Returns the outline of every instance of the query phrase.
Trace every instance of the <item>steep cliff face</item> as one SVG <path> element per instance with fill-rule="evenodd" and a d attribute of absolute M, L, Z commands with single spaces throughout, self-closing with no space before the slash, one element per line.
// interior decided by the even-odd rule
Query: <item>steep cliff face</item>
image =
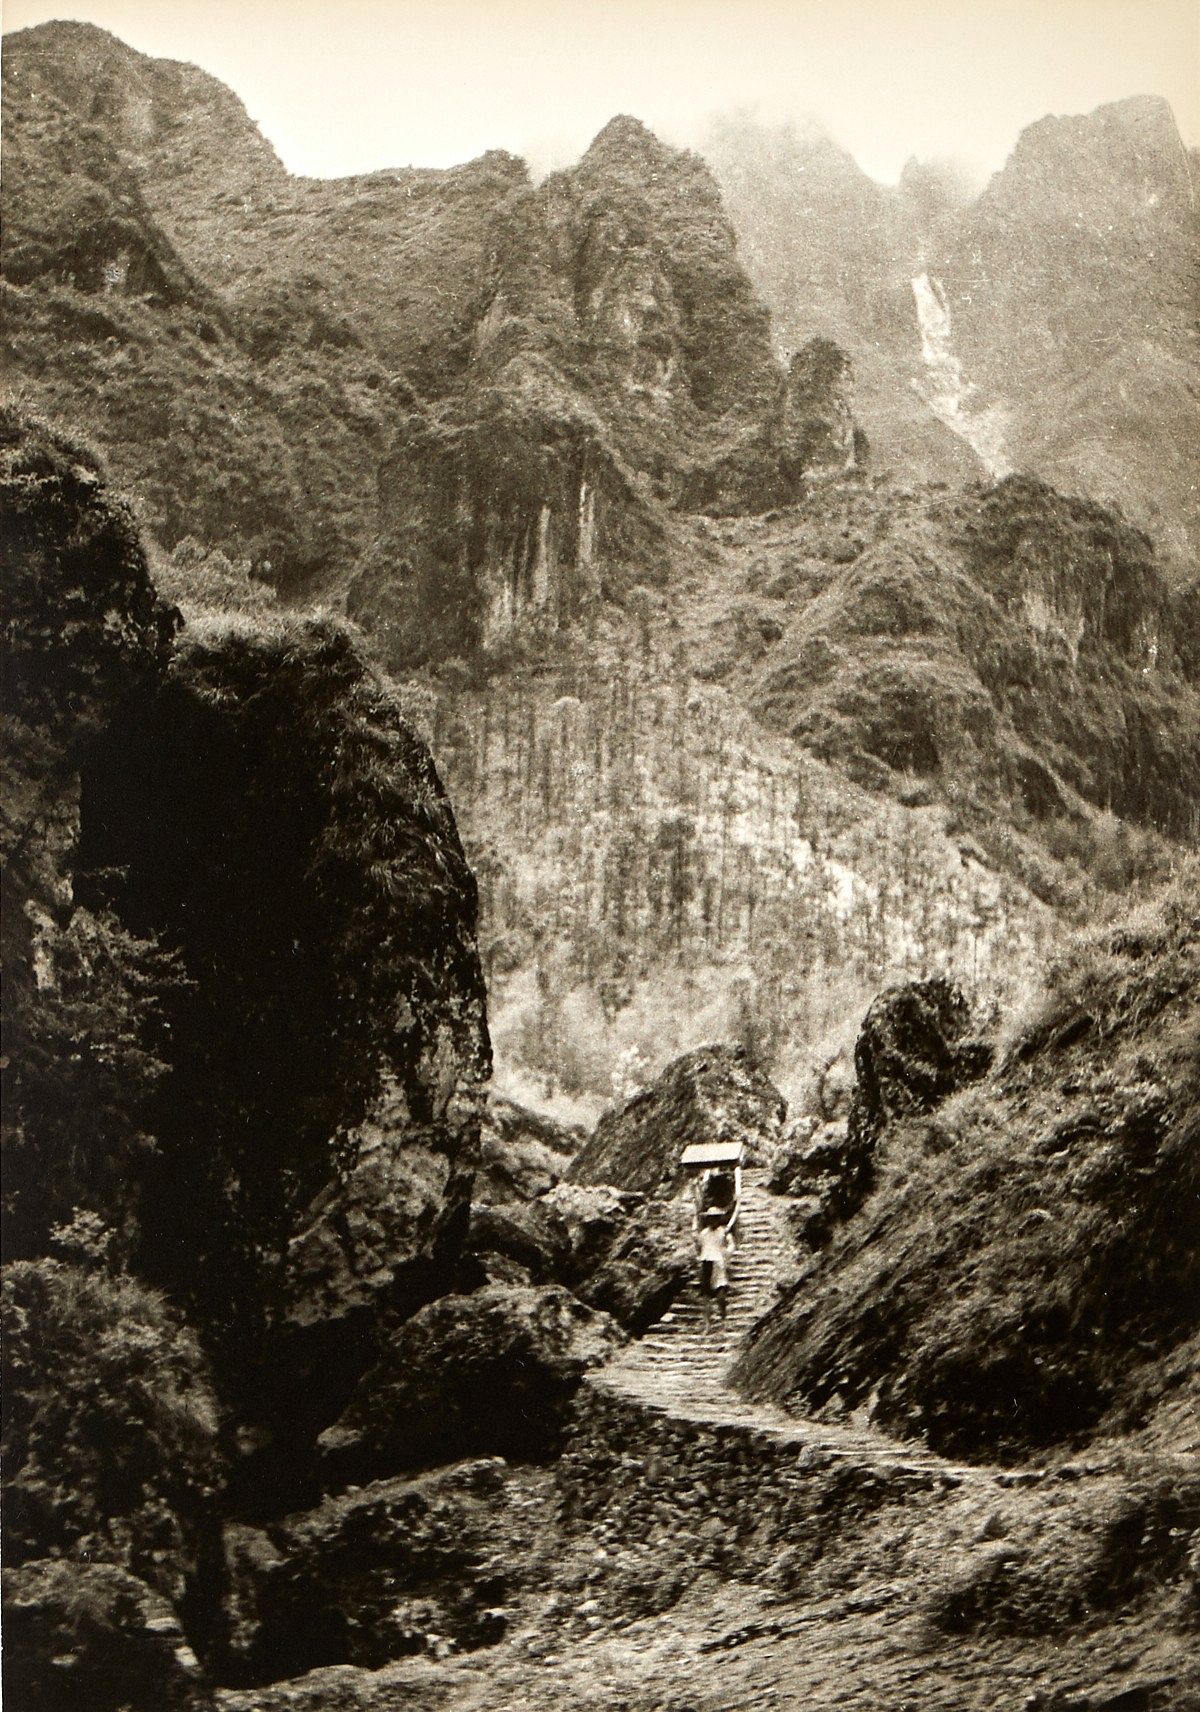
<path fill-rule="evenodd" d="M 1168 103 L 1147 96 L 1102 106 L 1087 116 L 1045 118 L 1023 132 L 1008 162 L 979 198 L 946 226 L 930 248 L 929 268 L 943 280 L 960 355 L 968 372 L 1011 409 L 1010 461 L 1065 486 L 1115 500 L 1155 535 L 1172 563 L 1185 562 L 1198 537 L 1200 484 L 1193 431 L 1198 385 L 1193 323 L 1197 286 L 1196 194 L 1191 167 Z"/>
<path fill-rule="evenodd" d="M 530 346 L 497 299 L 474 376 L 464 393 L 439 407 L 413 403 L 403 415 L 379 472 L 380 539 L 353 578 L 347 596 L 348 612 L 376 635 L 393 665 L 408 666 L 471 653 L 520 629 L 529 634 L 568 622 L 601 593 L 605 569 L 662 540 L 665 519 L 621 454 L 595 405 L 542 350 Z"/>
<path fill-rule="evenodd" d="M 132 515 L 107 495 L 95 454 L 7 409 L 0 416 L 0 486 L 5 504 L 7 561 L 3 621 L 6 664 L 7 780 L 3 838 L 5 1082 L 5 1247 L 9 1255 L 42 1253 L 53 1225 L 70 1219 L 77 1205 L 103 1212 L 120 1228 L 133 1215 L 127 1176 L 147 1143 L 147 1106 L 162 1070 L 156 1011 L 172 973 L 151 947 L 102 912 L 79 907 L 80 775 L 90 751 L 130 704 L 151 693 L 165 666 L 179 616 L 155 594 Z"/>
<path fill-rule="evenodd" d="M 345 627 L 331 620 L 198 616 L 187 628 L 156 593 L 133 515 L 109 494 L 96 455 L 8 411 L 0 422 L 0 470 L 10 549 L 4 616 L 11 721 L 9 811 L 5 822 L 4 1023 L 5 1397 L 6 1556 L 21 1571 L 8 1596 L 6 1686 L 24 1689 L 31 1705 L 209 1706 L 201 1667 L 229 1652 L 221 1606 L 221 1511 L 233 1503 L 262 1507 L 311 1481 L 313 1445 L 406 1315 L 452 1285 L 461 1257 L 490 1051 L 475 931 L 476 891 L 433 761 Z"/>
<path fill-rule="evenodd" d="M 177 224 L 188 179 L 169 151 L 210 142 L 195 177 L 214 196 L 218 159 L 228 164 L 248 140 L 262 142 L 231 94 L 199 74 L 146 59 L 91 26 L 57 25 L 6 37 L 4 64 L 4 345 L 7 367 L 34 407 L 87 433 L 105 453 L 117 478 L 135 494 L 141 523 L 169 547 L 187 535 L 228 546 L 287 591 L 324 574 L 331 559 L 358 550 L 373 503 L 378 410 L 361 362 L 336 366 L 327 359 L 336 332 L 312 282 L 300 280 L 282 307 L 270 289 L 252 315 L 225 294 L 213 266 L 224 248 L 216 232 L 187 252 Z M 294 359 L 273 376 L 259 365 L 265 322 L 288 327 Z M 190 95 L 199 103 L 195 127 L 188 122 Z"/>
<path fill-rule="evenodd" d="M 913 315 L 910 281 L 928 219 L 928 201 L 913 194 L 912 180 L 898 192 L 877 184 L 819 128 L 772 127 L 745 120 L 718 121 L 703 148 L 719 183 L 744 265 L 771 312 L 777 350 L 792 354 L 813 339 L 830 340 L 847 353 L 856 373 L 855 411 L 880 465 L 929 479 L 962 480 L 978 472 L 968 451 L 923 405 L 911 382 L 920 372 L 920 343 Z"/>
<path fill-rule="evenodd" d="M 89 26 L 47 26 L 16 36 L 6 62 L 15 182 L 13 360 L 49 408 L 78 413 L 155 508 L 150 520 L 171 544 L 188 532 L 246 554 L 287 594 L 313 587 L 348 601 L 398 665 L 467 653 L 511 631 L 567 621 L 632 559 L 662 558 L 663 507 L 702 505 L 733 512 L 794 500 L 803 489 L 804 463 L 764 311 L 743 271 L 715 181 L 697 156 L 665 147 L 633 118 L 612 120 L 577 165 L 534 190 L 522 163 L 498 151 L 447 172 L 401 170 L 324 183 L 287 175 L 233 94 L 194 68 L 150 60 Z M 85 387 L 55 328 L 76 332 L 97 382 Z M 215 440 L 238 448 L 197 470 L 192 447 Z M 244 496 L 230 492 L 228 466 L 248 471 Z M 81 219 L 77 178 L 98 210 Z"/>
<path fill-rule="evenodd" d="M 773 395 L 777 376 L 770 346 L 768 316 L 745 275 L 715 181 L 698 155 L 666 147 L 636 120 L 622 115 L 602 129 L 576 168 L 549 181 L 544 192 L 560 244 L 566 239 L 574 258 L 576 300 L 586 338 L 615 360 L 618 380 L 627 390 L 659 391 L 679 411 L 686 402 L 706 417 L 766 405 Z"/>
<path fill-rule="evenodd" d="M 824 136 L 734 122 L 718 128 L 708 147 L 748 267 L 787 345 L 816 334 L 833 338 L 853 359 L 858 379 L 858 413 L 881 465 L 939 480 L 978 476 L 980 446 L 939 402 L 917 285 L 939 304 L 939 361 L 958 365 L 957 387 L 975 388 L 971 409 L 996 413 L 997 429 L 982 455 L 993 475 L 1020 469 L 1107 503 L 1115 500 L 1156 539 L 1171 575 L 1180 576 L 1199 540 L 1194 421 L 1199 386 L 1192 320 L 1197 288 L 1195 172 L 1166 102 L 1146 96 L 1105 106 L 1088 115 L 1046 118 L 1025 130 L 1004 169 L 973 199 L 953 173 L 933 163 L 910 162 L 895 191 L 875 184 Z"/>
<path fill-rule="evenodd" d="M 45 1255 L 58 1230 L 94 1220 L 91 1248 L 168 1292 L 214 1351 L 224 1405 L 295 1449 L 324 1425 L 373 1353 L 382 1325 L 450 1284 L 465 1233 L 482 1094 L 490 1066 L 483 983 L 475 943 L 476 889 L 431 758 L 345 629 L 330 621 L 202 619 L 171 644 L 179 618 L 156 598 L 133 519 L 109 498 L 92 458 L 46 430 L 5 419 L 3 447 L 14 560 L 6 607 L 16 781 L 6 854 L 6 1240 L 9 1254 Z M 248 1378 L 269 1347 L 277 1389 Z M 304 1386 L 319 1362 L 329 1390 Z"/>

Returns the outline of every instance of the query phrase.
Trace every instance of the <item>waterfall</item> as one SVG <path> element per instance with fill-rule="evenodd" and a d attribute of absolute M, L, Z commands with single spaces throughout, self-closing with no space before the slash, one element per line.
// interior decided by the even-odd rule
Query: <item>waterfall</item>
<path fill-rule="evenodd" d="M 533 605 L 539 607 L 545 606 L 550 596 L 555 567 L 554 562 L 553 526 L 550 505 L 543 504 L 539 513 L 536 551 L 532 574 L 531 600 Z"/>
<path fill-rule="evenodd" d="M 923 380 L 912 383 L 935 416 L 970 445 L 992 476 L 998 479 L 1012 470 L 1003 446 L 1007 415 L 1001 407 L 979 405 L 977 388 L 964 377 L 962 366 L 953 350 L 951 314 L 941 282 L 922 271 L 912 279 L 926 374 Z"/>
<path fill-rule="evenodd" d="M 580 485 L 578 516 L 578 534 L 577 567 L 578 579 L 581 589 L 589 585 L 595 546 L 595 491 L 587 481 L 583 480 Z"/>

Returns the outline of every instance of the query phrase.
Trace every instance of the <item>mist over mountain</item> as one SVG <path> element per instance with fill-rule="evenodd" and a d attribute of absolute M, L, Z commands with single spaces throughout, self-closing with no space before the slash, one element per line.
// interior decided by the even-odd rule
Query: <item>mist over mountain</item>
<path fill-rule="evenodd" d="M 1000 463 L 1122 505 L 1131 519 L 1150 529 L 1177 575 L 1187 573 L 1196 552 L 1200 480 L 1193 427 L 1200 386 L 1197 364 L 1197 217 L 1195 173 L 1166 102 L 1140 97 L 1098 108 L 1093 115 L 1043 120 L 1023 131 L 1005 167 L 973 198 L 960 181 L 910 162 L 894 190 L 873 184 L 827 136 L 742 122 L 717 127 L 708 150 L 749 268 L 773 313 L 778 338 L 788 342 L 825 330 L 852 352 L 861 379 L 857 409 L 880 454 L 932 477 L 961 477 L 963 446 L 950 447 L 919 411 L 927 349 L 912 286 L 922 276 L 934 282 L 936 314 L 961 370 L 958 385 L 973 390 L 966 415 L 990 410 L 1002 424 Z"/>

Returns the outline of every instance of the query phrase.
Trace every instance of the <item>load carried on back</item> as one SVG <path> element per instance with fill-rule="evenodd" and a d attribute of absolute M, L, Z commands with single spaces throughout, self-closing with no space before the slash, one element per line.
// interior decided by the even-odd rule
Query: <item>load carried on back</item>
<path fill-rule="evenodd" d="M 681 1165 L 693 1180 L 694 1225 L 698 1226 L 713 1212 L 721 1214 L 721 1221 L 732 1237 L 735 1232 L 741 1206 L 741 1185 L 745 1148 L 743 1142 L 729 1141 L 690 1144 L 681 1154 Z"/>
<path fill-rule="evenodd" d="M 728 1261 L 734 1250 L 733 1238 L 740 1211 L 743 1144 L 736 1142 L 714 1142 L 687 1146 L 681 1157 L 681 1164 L 692 1177 L 694 1204 L 693 1223 L 699 1267 L 699 1284 L 706 1328 L 711 1324 L 711 1307 L 715 1300 L 721 1321 L 725 1321 L 729 1282 Z"/>

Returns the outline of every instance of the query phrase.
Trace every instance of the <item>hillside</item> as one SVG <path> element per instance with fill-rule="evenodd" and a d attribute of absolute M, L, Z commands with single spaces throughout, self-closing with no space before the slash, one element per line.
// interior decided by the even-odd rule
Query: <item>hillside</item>
<path fill-rule="evenodd" d="M 1196 183 L 1170 107 L 1147 96 L 1100 107 L 1087 116 L 1044 119 L 1023 132 L 1005 168 L 958 218 L 945 224 L 932 247 L 932 271 L 942 278 L 960 356 L 968 374 L 1009 410 L 1008 444 L 1012 462 L 1072 491 L 1120 503 L 1130 517 L 1153 533 L 1172 571 L 1193 565 L 1200 538 L 1200 471 L 1193 428 L 1200 403 L 1200 352 L 1194 312 L 1200 287 Z"/>
<path fill-rule="evenodd" d="M 925 1117 L 895 1119 L 877 1142 L 877 1190 L 761 1326 L 739 1368 L 747 1389 L 806 1410 L 867 1408 L 872 1421 L 964 1456 L 1017 1458 L 1051 1446 L 1076 1447 L 1134 1435 L 1134 1442 L 1184 1458 L 1195 1453 L 1195 1329 L 1200 1308 L 1200 1154 L 1200 926 L 1189 868 L 1174 889 L 1072 944 L 1052 967 L 1039 1002 L 1007 1025 L 1003 1051 L 991 1075 Z"/>
<path fill-rule="evenodd" d="M 1021 996 L 1060 919 L 1169 865 L 1176 840 L 1192 837 L 1200 712 L 1186 605 L 1170 596 L 1147 539 L 1103 510 L 1021 478 L 958 494 L 854 478 L 769 517 L 696 522 L 668 587 L 642 587 L 622 606 L 596 610 L 551 653 L 531 642 L 483 684 L 407 686 L 449 778 L 479 882 L 499 1073 L 523 1099 L 558 1094 L 585 1100 L 580 1116 L 681 1051 L 730 1036 L 748 1041 L 791 1095 L 849 1045 L 848 1032 L 883 980 L 944 972 L 1003 1008 Z"/>

